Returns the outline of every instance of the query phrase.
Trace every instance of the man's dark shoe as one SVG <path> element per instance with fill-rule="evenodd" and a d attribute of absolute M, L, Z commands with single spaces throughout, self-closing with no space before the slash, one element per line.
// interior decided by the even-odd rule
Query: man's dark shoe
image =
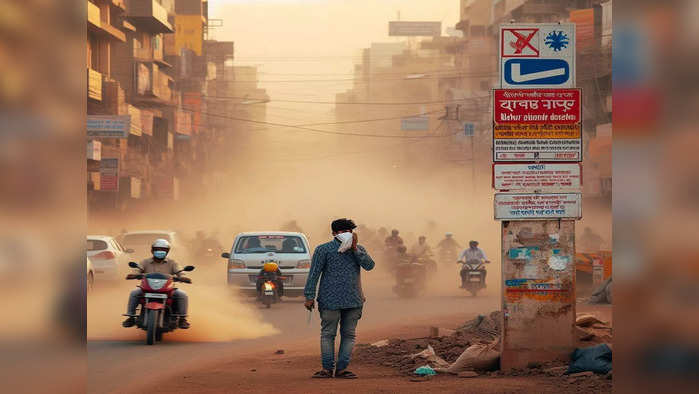
<path fill-rule="evenodd" d="M 136 323 L 136 321 L 135 317 L 131 316 L 122 322 L 122 326 L 126 328 L 131 327 L 133 327 Z"/>
<path fill-rule="evenodd" d="M 186 318 L 182 317 L 179 319 L 178 326 L 181 329 L 186 329 L 190 328 L 190 324 L 187 322 Z"/>
<path fill-rule="evenodd" d="M 323 369 L 323 370 L 317 372 L 312 375 L 312 378 L 331 378 L 333 377 L 333 373 L 332 371 Z"/>

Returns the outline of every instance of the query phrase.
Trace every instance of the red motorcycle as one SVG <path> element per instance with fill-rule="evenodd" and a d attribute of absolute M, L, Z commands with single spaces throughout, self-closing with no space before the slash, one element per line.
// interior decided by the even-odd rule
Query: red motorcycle
<path fill-rule="evenodd" d="M 151 346 L 157 341 L 161 341 L 163 333 L 173 331 L 177 328 L 177 322 L 180 316 L 173 311 L 173 293 L 177 289 L 173 286 L 174 282 L 191 283 L 191 278 L 173 276 L 161 273 L 139 273 L 137 274 L 127 274 L 126 280 L 140 279 L 141 283 L 138 287 L 142 288 L 143 294 L 139 301 L 139 312 L 137 310 L 136 327 L 146 331 L 146 343 Z M 129 262 L 129 267 L 139 269 L 143 272 L 143 268 L 138 264 L 134 262 Z M 188 272 L 194 270 L 195 266 L 185 266 L 180 272 Z"/>

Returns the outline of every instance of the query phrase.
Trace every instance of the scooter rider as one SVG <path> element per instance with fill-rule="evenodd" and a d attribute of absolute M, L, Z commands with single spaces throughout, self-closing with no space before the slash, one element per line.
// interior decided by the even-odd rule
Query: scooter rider
<path fill-rule="evenodd" d="M 477 246 L 480 244 L 474 240 L 469 241 L 469 248 L 465 249 L 460 255 L 457 263 L 466 263 L 470 261 L 476 260 L 482 263 L 489 263 L 485 254 L 483 250 Z M 466 270 L 462 269 L 460 273 L 462 281 L 462 287 L 464 287 L 466 279 Z M 484 267 L 481 267 L 480 270 L 482 273 L 483 282 L 485 282 L 486 276 L 486 271 Z"/>
<path fill-rule="evenodd" d="M 261 289 L 263 284 L 268 280 L 273 282 L 277 289 L 279 297 L 283 296 L 283 283 L 281 279 L 282 275 L 277 263 L 273 261 L 268 261 L 264 263 L 263 267 L 259 273 L 258 278 L 256 284 L 258 295 L 261 295 Z"/>
<path fill-rule="evenodd" d="M 157 272 L 176 276 L 179 278 L 183 278 L 180 268 L 175 260 L 166 258 L 171 247 L 169 242 L 164 239 L 157 239 L 152 243 L 151 250 L 153 257 L 145 259 L 140 263 L 144 274 Z M 188 298 L 185 292 L 181 289 L 177 289 L 173 292 L 174 308 L 179 316 L 178 327 L 182 329 L 188 329 L 191 325 L 187 322 L 186 317 L 188 306 Z M 142 289 L 139 288 L 132 291 L 129 297 L 126 316 L 129 317 L 121 324 L 125 327 L 131 327 L 135 325 L 136 321 L 136 308 L 143 293 Z"/>

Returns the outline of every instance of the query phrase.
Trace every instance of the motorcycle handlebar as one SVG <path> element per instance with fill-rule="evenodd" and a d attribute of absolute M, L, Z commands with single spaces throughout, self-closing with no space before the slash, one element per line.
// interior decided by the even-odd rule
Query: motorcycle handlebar
<path fill-rule="evenodd" d="M 139 279 L 143 279 L 144 275 L 142 274 L 127 274 L 125 279 L 128 280 Z"/>
<path fill-rule="evenodd" d="M 191 279 L 186 277 L 182 277 L 178 278 L 179 277 L 175 277 L 174 276 L 173 281 L 178 282 L 188 283 L 190 284 L 192 283 Z"/>

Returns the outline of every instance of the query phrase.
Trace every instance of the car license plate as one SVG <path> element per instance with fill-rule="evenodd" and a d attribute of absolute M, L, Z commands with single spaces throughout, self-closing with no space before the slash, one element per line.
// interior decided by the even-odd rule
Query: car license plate
<path fill-rule="evenodd" d="M 148 298 L 158 298 L 165 299 L 167 298 L 167 294 L 157 293 L 145 293 L 145 297 Z"/>
<path fill-rule="evenodd" d="M 470 280 L 470 282 L 479 282 L 481 281 L 480 277 L 471 277 Z"/>
<path fill-rule="evenodd" d="M 271 290 L 265 290 L 264 294 L 267 295 L 272 295 L 275 293 Z"/>

